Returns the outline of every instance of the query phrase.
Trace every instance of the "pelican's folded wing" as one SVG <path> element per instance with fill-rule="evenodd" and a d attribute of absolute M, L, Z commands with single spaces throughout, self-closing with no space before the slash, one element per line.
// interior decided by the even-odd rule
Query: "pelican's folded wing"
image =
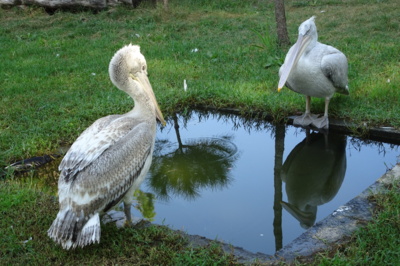
<path fill-rule="evenodd" d="M 118 116 L 110 116 L 99 119 L 83 132 L 73 144 L 65 156 L 60 164 L 59 169 L 61 172 L 60 178 L 64 179 L 63 181 L 67 182 L 74 179 L 77 173 L 89 165 L 94 161 L 106 150 L 112 145 L 129 133 L 131 129 L 135 126 L 132 122 L 132 120 L 127 118 L 121 118 Z"/>
<path fill-rule="evenodd" d="M 337 88 L 337 92 L 344 94 L 349 94 L 348 89 L 348 64 L 346 56 L 341 52 L 335 48 L 330 46 L 326 46 L 330 48 L 327 49 L 327 53 L 322 57 L 321 62 L 321 68 L 324 74 L 332 83 L 335 88 Z"/>

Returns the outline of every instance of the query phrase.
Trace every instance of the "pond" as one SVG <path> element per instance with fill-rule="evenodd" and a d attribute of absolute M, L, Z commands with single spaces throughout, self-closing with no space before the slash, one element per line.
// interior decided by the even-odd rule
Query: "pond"
<path fill-rule="evenodd" d="M 183 116 L 177 115 L 168 122 L 166 127 L 158 129 L 152 165 L 146 180 L 135 194 L 138 203 L 132 209 L 133 216 L 146 218 L 156 224 L 167 225 L 173 229 L 182 230 L 189 234 L 198 235 L 240 247 L 252 252 L 272 254 L 299 236 L 312 225 L 326 217 L 363 191 L 397 163 L 399 159 L 399 149 L 397 145 L 367 140 L 332 133 L 325 134 L 285 125 L 273 125 L 265 121 L 245 120 L 236 115 L 191 112 Z M 20 180 L 55 195 L 59 173 L 57 169 L 61 157 L 53 162 L 25 175 Z"/>
<path fill-rule="evenodd" d="M 168 123 L 166 127 L 158 130 L 152 166 L 147 179 L 141 186 L 142 193 L 138 196 L 143 214 L 154 223 L 161 224 L 193 234 L 215 239 L 256 252 L 272 254 L 296 238 L 316 222 L 331 214 L 341 206 L 359 194 L 398 162 L 398 145 L 363 140 L 333 133 L 324 134 L 290 126 L 279 125 L 275 126 L 266 122 L 246 121 L 235 115 L 192 113 L 185 117 L 177 116 Z M 142 215 L 136 208 L 132 212 L 137 216 Z"/>

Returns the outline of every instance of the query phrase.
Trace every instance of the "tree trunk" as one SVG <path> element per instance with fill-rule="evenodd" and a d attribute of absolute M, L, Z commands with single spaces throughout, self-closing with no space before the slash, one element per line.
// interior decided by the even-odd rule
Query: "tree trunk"
<path fill-rule="evenodd" d="M 285 46 L 290 45 L 290 40 L 288 36 L 287 28 L 286 23 L 285 9 L 284 4 L 284 0 L 275 0 L 275 15 L 277 27 L 277 30 L 278 42 L 280 46 Z"/>

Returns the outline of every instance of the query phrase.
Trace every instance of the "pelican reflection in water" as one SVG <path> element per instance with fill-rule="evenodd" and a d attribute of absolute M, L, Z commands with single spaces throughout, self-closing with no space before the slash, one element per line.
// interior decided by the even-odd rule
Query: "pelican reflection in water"
<path fill-rule="evenodd" d="M 133 191 L 141 185 L 151 164 L 156 132 L 156 118 L 166 125 L 147 76 L 147 66 L 145 58 L 140 52 L 139 46 L 127 45 L 118 51 L 113 57 L 109 65 L 110 79 L 116 87 L 131 96 L 135 102 L 134 107 L 130 112 L 122 115 L 110 115 L 97 120 L 78 137 L 65 156 L 59 166 L 60 174 L 58 185 L 58 191 L 60 211 L 48 231 L 49 237 L 66 249 L 81 247 L 100 241 L 100 215 L 123 200 L 127 222 L 131 224 L 131 206 L 133 198 Z"/>
<path fill-rule="evenodd" d="M 278 86 L 279 92 L 285 84 L 290 89 L 306 96 L 306 110 L 303 116 L 296 117 L 293 122 L 295 125 L 306 126 L 312 125 L 318 128 L 329 128 L 328 113 L 328 109 L 329 103 L 335 92 L 343 94 L 349 94 L 348 83 L 348 65 L 346 56 L 339 50 L 331 46 L 318 42 L 318 38 L 317 29 L 314 21 L 316 17 L 312 17 L 300 24 L 297 42 L 292 46 L 286 56 L 284 63 L 279 71 L 280 80 Z M 325 109 L 324 116 L 319 119 L 317 115 L 312 115 L 310 109 L 311 97 L 325 98 Z"/>
<path fill-rule="evenodd" d="M 281 202 L 282 206 L 292 215 L 298 220 L 303 228 L 309 228 L 315 223 L 317 212 L 317 206 L 322 205 L 332 200 L 339 190 L 343 181 L 346 170 L 346 147 L 347 141 L 345 135 L 315 133 L 309 134 L 307 133 L 307 137 L 301 142 L 291 151 L 283 165 L 281 175 L 282 180 L 286 183 L 286 193 L 288 198 L 288 202 Z"/>

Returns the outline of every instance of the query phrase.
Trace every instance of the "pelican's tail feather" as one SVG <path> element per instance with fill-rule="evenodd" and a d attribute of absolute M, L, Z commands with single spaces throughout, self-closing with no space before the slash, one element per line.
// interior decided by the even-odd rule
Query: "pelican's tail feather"
<path fill-rule="evenodd" d="M 99 214 L 97 212 L 95 215 L 91 217 L 87 223 L 85 225 L 80 233 L 75 246 L 78 246 L 83 247 L 87 245 L 89 245 L 93 243 L 100 243 L 100 237 L 101 231 Z"/>
<path fill-rule="evenodd" d="M 80 215 L 70 210 L 60 210 L 48 231 L 48 236 L 54 241 L 59 244 L 61 244 L 64 249 L 76 248 L 77 246 L 82 247 L 96 242 L 99 243 L 100 241 L 100 220 L 98 212 L 89 219 L 82 214 Z"/>

